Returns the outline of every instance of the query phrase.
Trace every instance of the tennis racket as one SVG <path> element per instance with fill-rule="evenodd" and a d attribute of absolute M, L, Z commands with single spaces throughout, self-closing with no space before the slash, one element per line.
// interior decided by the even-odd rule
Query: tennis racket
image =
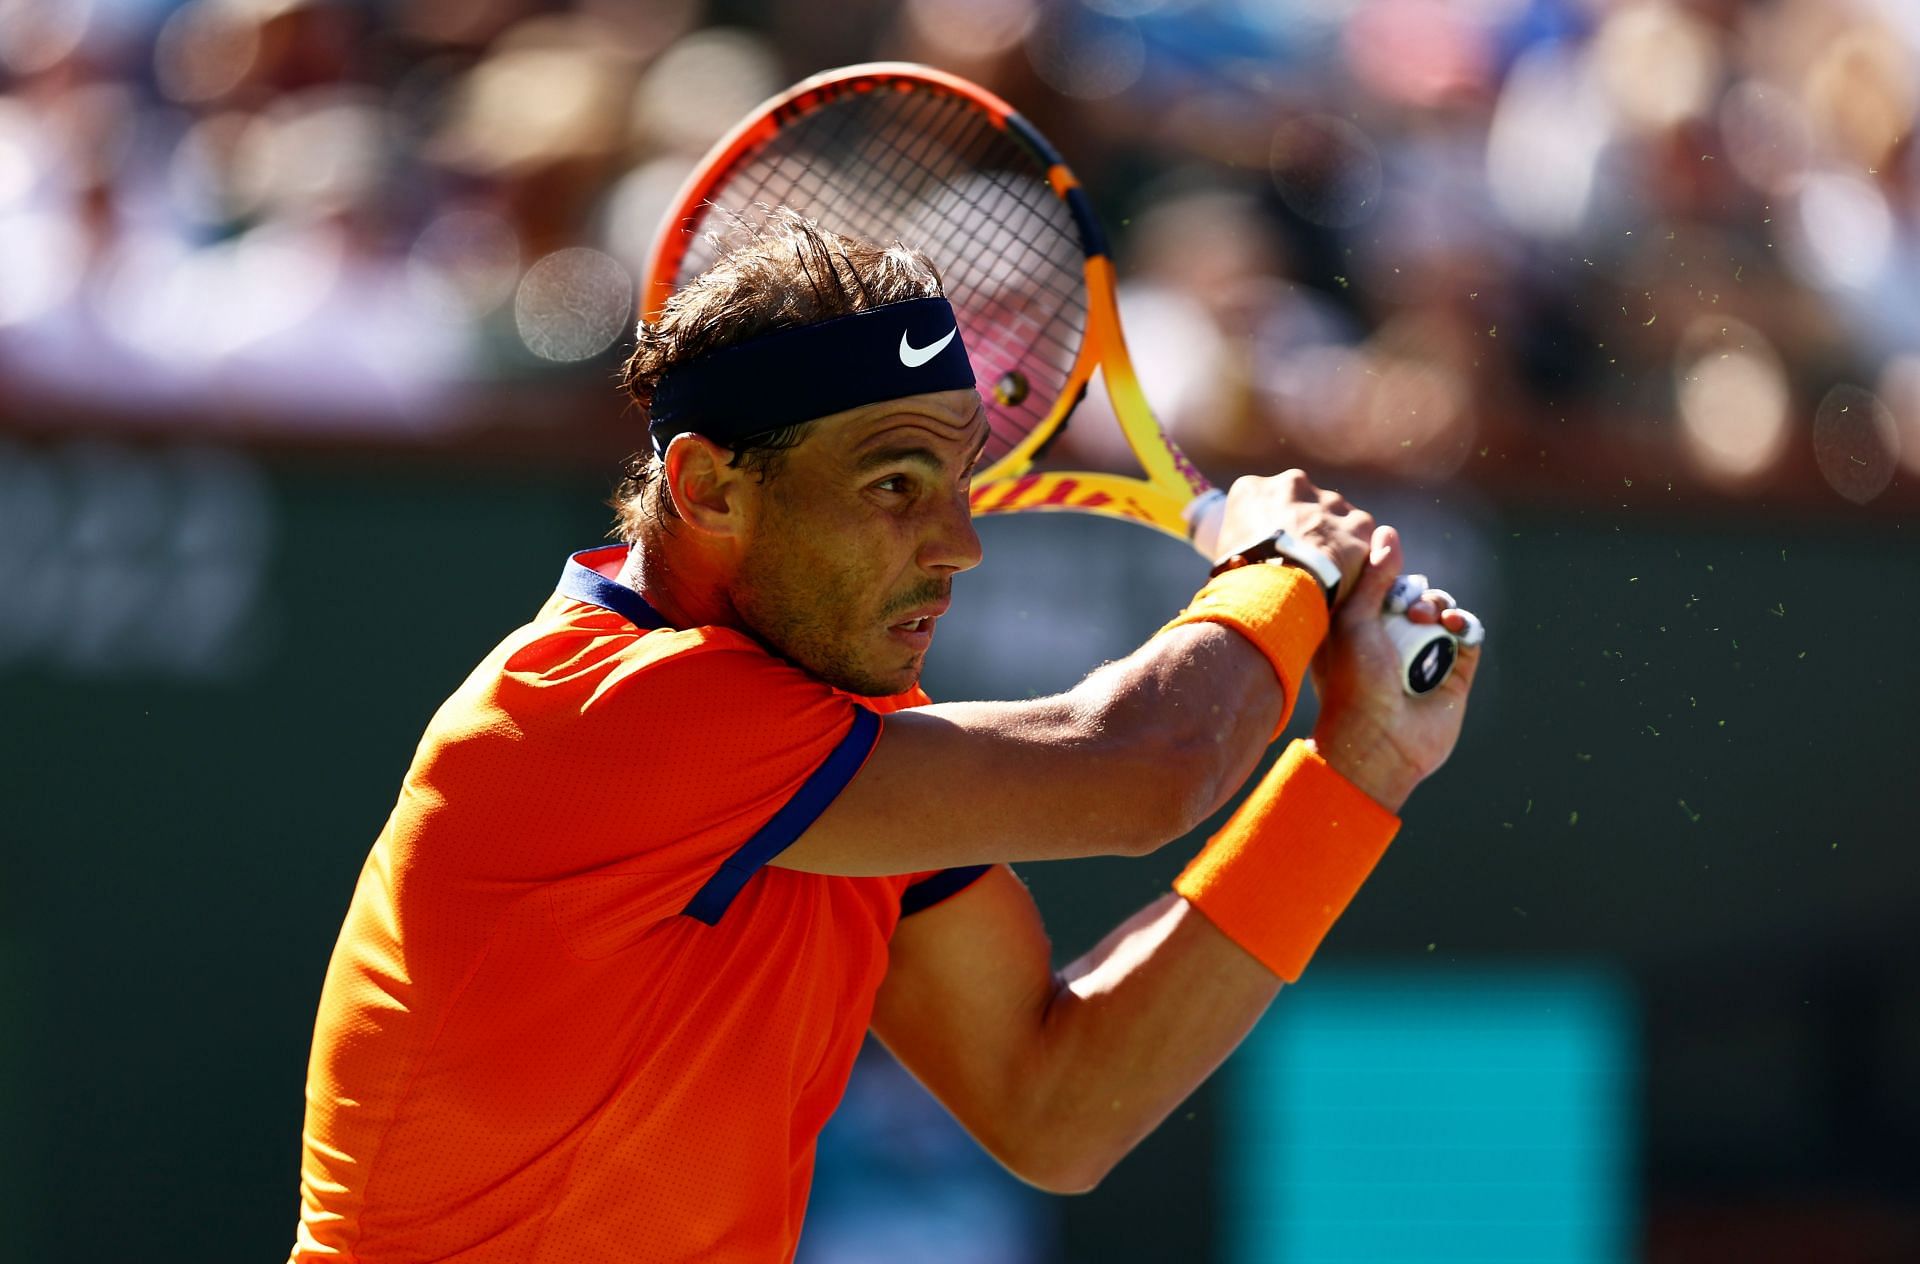
<path fill-rule="evenodd" d="M 718 237 L 784 205 L 835 231 L 884 243 L 898 240 L 927 254 L 940 268 L 989 408 L 991 430 L 970 497 L 975 514 L 1073 510 L 1132 520 L 1187 540 L 1211 561 L 1217 554 L 1225 499 L 1166 435 L 1151 413 L 1125 347 L 1107 238 L 1080 184 L 1050 143 L 1005 101 L 956 75 L 906 63 L 873 63 L 818 74 L 764 103 L 711 150 L 682 187 L 655 240 L 642 289 L 643 315 L 655 318 L 675 290 L 716 261 Z M 1042 469 L 1037 464 L 1063 430 L 1097 369 L 1143 476 Z M 1382 615 L 1401 656 L 1405 686 L 1415 694 L 1435 689 L 1451 672 L 1458 641 L 1437 624 L 1413 624 L 1400 613 L 1418 593 L 1404 581 Z"/>

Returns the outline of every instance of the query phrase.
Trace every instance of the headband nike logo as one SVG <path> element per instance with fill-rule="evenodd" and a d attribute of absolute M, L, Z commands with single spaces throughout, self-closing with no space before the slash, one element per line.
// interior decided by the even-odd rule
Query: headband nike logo
<path fill-rule="evenodd" d="M 910 368 L 918 367 L 926 363 L 939 354 L 953 339 L 957 333 L 957 326 L 937 341 L 923 348 L 914 348 L 909 341 L 908 333 L 903 331 L 898 354 L 902 364 Z"/>

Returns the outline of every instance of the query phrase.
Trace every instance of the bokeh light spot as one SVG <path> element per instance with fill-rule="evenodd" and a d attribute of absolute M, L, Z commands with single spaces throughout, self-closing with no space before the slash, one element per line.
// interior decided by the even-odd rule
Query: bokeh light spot
<path fill-rule="evenodd" d="M 408 255 L 408 279 L 415 291 L 437 315 L 454 320 L 481 318 L 503 304 L 515 293 L 520 257 L 518 243 L 509 224 L 498 215 L 475 209 L 455 209 L 438 216 L 422 230 Z"/>
<path fill-rule="evenodd" d="M 1378 0 L 1356 13 L 1344 32 L 1343 51 L 1356 79 L 1382 100 L 1422 107 L 1436 106 L 1454 95 L 1471 92 L 1486 81 L 1495 60 L 1488 31 L 1454 0 Z"/>
<path fill-rule="evenodd" d="M 697 155 L 717 140 L 756 106 L 777 90 L 782 77 L 775 53 L 760 35 L 741 30 L 723 28 L 700 31 L 679 41 L 659 57 L 640 82 L 633 99 L 632 118 L 635 132 L 655 146 Z"/>
<path fill-rule="evenodd" d="M 172 12 L 155 37 L 153 56 L 155 79 L 161 92 L 174 101 L 191 104 L 217 100 L 241 85 L 260 54 L 260 27 L 228 7 L 209 0 L 196 0 Z"/>
<path fill-rule="evenodd" d="M 1780 193 L 1793 186 L 1807 168 L 1813 152 L 1812 130 L 1803 109 L 1791 95 L 1767 84 L 1749 80 L 1734 86 L 1723 99 L 1719 111 L 1719 124 L 1727 155 L 1742 178 L 1758 189 Z"/>
<path fill-rule="evenodd" d="M 0 217 L 0 278 L 0 328 L 33 320 L 65 301 L 78 283 L 83 263 L 84 245 L 78 228 L 67 218 L 46 213 L 30 212 Z"/>
<path fill-rule="evenodd" d="M 680 187 L 690 172 L 693 164 L 682 155 L 674 154 L 654 159 L 627 172 L 614 186 L 603 209 L 603 239 L 612 254 L 637 275 L 643 273 L 655 237 L 667 213 L 672 209 Z"/>
<path fill-rule="evenodd" d="M 630 322 L 633 288 L 627 271 L 609 255 L 579 246 L 558 251 L 538 261 L 521 280 L 515 299 L 516 326 L 523 343 L 537 356 L 551 361 L 570 362 L 588 359 L 610 347 Z"/>
<path fill-rule="evenodd" d="M 1126 91 L 1140 78 L 1145 66 L 1144 40 L 1132 22 L 1094 19 L 1079 23 L 1043 23 L 1037 26 L 1025 42 L 1031 65 L 1047 84 L 1064 95 L 1083 100 L 1104 100 Z"/>
<path fill-rule="evenodd" d="M 1872 184 L 1855 176 L 1824 172 L 1806 179 L 1795 202 L 1796 230 L 1793 259 L 1806 279 L 1822 288 L 1865 289 L 1877 279 L 1890 254 L 1893 235 L 1892 215 L 1883 196 Z"/>
<path fill-rule="evenodd" d="M 1700 20 L 1670 4 L 1658 1 L 1620 6 L 1608 16 L 1594 43 L 1595 65 L 1616 109 L 1631 125 L 1650 130 L 1670 127 L 1709 108 L 1720 73 L 1719 52 L 1712 32 Z"/>
<path fill-rule="evenodd" d="M 1825 46 L 1808 70 L 1802 91 L 1817 127 L 1840 156 L 1869 170 L 1884 166 L 1895 146 L 1911 132 L 1920 91 L 1912 51 L 1890 32 L 1877 24 L 1864 24 L 1845 32 Z"/>
<path fill-rule="evenodd" d="M 1711 480 L 1726 485 L 1745 483 L 1768 471 L 1781 456 L 1788 438 L 1788 386 L 1785 371 L 1774 348 L 1759 331 L 1736 321 L 1701 316 L 1686 330 L 1675 366 L 1677 403 L 1686 450 L 1698 469 Z"/>
<path fill-rule="evenodd" d="M 1898 453 L 1902 465 L 1909 473 L 1920 474 L 1920 352 L 1894 356 L 1884 367 L 1880 376 L 1877 395 L 1889 408 L 1897 429 Z"/>
<path fill-rule="evenodd" d="M 10 0 L 0 4 L 0 66 L 16 74 L 31 75 L 54 67 L 73 55 L 80 46 L 94 17 L 94 0 Z"/>
<path fill-rule="evenodd" d="M 25 199 L 40 178 L 37 135 L 39 127 L 33 115 L 25 106 L 0 96 L 0 210 Z"/>
<path fill-rule="evenodd" d="M 1034 0 L 906 0 L 905 15 L 922 36 L 940 48 L 961 57 L 980 58 L 1002 54 L 1028 35 L 1036 16 Z"/>
<path fill-rule="evenodd" d="M 1271 143 L 1269 165 L 1273 180 L 1287 206 L 1307 221 L 1327 227 L 1350 227 L 1369 219 L 1378 208 L 1382 182 L 1382 163 L 1375 145 L 1361 129 L 1347 120 L 1329 115 L 1312 115 L 1289 120 L 1277 127 Z"/>
<path fill-rule="evenodd" d="M 1856 504 L 1866 504 L 1881 494 L 1892 480 L 1898 460 L 1900 438 L 1892 411 L 1871 392 L 1856 385 L 1842 384 L 1831 388 L 1816 411 L 1812 434 L 1815 459 L 1822 476 L 1837 493 Z"/>
<path fill-rule="evenodd" d="M 1584 61 L 1562 50 L 1550 46 L 1524 52 L 1510 71 L 1487 133 L 1486 179 L 1494 203 L 1511 223 L 1531 234 L 1557 237 L 1577 230 L 1586 218 L 1600 155 L 1611 141 L 1605 101 Z"/>

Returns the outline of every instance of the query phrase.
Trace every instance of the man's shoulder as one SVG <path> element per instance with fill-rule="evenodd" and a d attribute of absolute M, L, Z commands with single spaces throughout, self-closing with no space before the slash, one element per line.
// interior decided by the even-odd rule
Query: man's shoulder
<path fill-rule="evenodd" d="M 785 665 L 752 638 L 730 627 L 706 626 L 685 629 L 638 627 L 616 612 L 555 593 L 531 621 L 507 639 L 501 670 L 503 674 L 534 675 L 549 681 L 564 681 L 583 675 L 685 668 L 697 663 L 702 669 L 750 674 Z"/>
<path fill-rule="evenodd" d="M 503 673 L 532 673 L 541 683 L 587 683 L 596 691 L 621 693 L 695 678 L 709 689 L 739 689 L 772 691 L 768 699 L 798 695 L 841 698 L 883 715 L 928 704 L 932 699 L 917 685 L 896 695 L 879 697 L 851 694 L 818 679 L 739 629 L 713 625 L 684 628 L 640 628 L 617 612 L 555 593 L 532 622 L 521 630 L 503 661 Z"/>
<path fill-rule="evenodd" d="M 529 718 L 548 712 L 571 724 L 640 719 L 688 732 L 715 725 L 826 718 L 846 711 L 847 697 L 771 651 L 747 634 L 727 627 L 641 628 L 614 611 L 557 596 L 503 644 L 484 688 L 496 705 Z M 905 695 L 873 710 L 892 710 L 916 703 Z"/>

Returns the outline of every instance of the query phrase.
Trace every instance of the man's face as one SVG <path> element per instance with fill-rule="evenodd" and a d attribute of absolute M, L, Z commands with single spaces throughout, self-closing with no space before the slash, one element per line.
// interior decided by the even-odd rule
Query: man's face
<path fill-rule="evenodd" d="M 936 618 L 947 609 L 952 576 L 977 564 L 982 553 L 969 508 L 970 479 L 989 430 L 978 392 L 961 389 L 874 404 L 813 423 L 765 482 L 753 485 L 751 528 L 731 594 L 735 607 L 751 628 L 781 654 L 836 687 L 865 696 L 888 696 L 917 684 Z"/>

